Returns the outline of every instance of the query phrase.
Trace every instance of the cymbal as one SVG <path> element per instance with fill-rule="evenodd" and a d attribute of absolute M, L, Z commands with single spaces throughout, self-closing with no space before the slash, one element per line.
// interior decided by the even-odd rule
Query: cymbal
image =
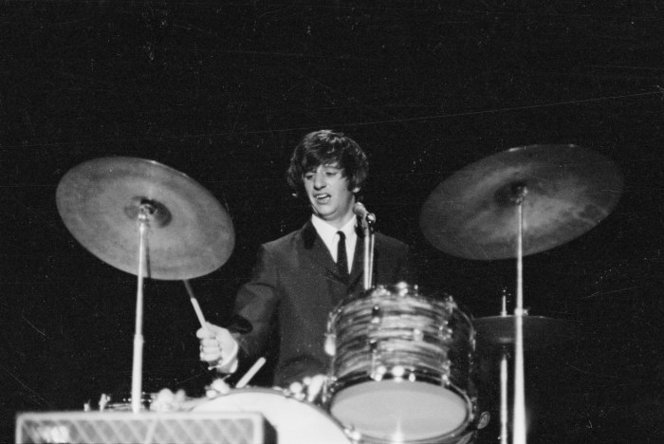
<path fill-rule="evenodd" d="M 138 220 L 140 208 L 149 209 L 146 249 L 147 257 L 145 275 L 154 279 L 173 280 L 188 279 L 208 274 L 225 263 L 234 248 L 234 229 L 230 216 L 210 192 L 188 176 L 156 161 L 126 157 L 109 157 L 87 161 L 69 170 L 60 181 L 56 193 L 56 201 L 59 212 L 67 228 L 82 245 L 101 260 L 125 272 L 138 274 L 139 225 Z"/>
<path fill-rule="evenodd" d="M 439 184 L 426 200 L 421 210 L 420 225 L 425 236 L 434 247 L 454 256 L 471 259 L 488 260 L 517 257 L 518 207 L 515 200 L 520 190 L 525 190 L 523 201 L 523 256 L 533 254 L 559 246 L 579 236 L 594 227 L 610 213 L 618 202 L 623 186 L 622 175 L 612 161 L 593 151 L 574 145 L 531 145 L 509 149 L 469 165 Z"/>
<path fill-rule="evenodd" d="M 578 327 L 575 322 L 539 316 L 523 315 L 523 327 L 524 349 L 543 348 L 558 343 L 564 342 L 575 338 L 578 333 Z M 507 346 L 515 343 L 516 332 L 514 315 L 506 315 L 502 316 L 493 316 L 473 319 L 472 323 L 476 330 L 478 343 L 485 343 L 491 345 Z"/>

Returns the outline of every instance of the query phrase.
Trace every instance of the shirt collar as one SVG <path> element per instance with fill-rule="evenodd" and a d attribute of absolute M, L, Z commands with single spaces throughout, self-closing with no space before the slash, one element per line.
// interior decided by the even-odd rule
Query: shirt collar
<path fill-rule="evenodd" d="M 344 226 L 338 229 L 316 215 L 312 215 L 311 222 L 319 235 L 326 245 L 332 245 L 335 241 L 335 237 L 338 231 L 344 232 L 346 239 L 350 239 L 351 237 L 356 236 L 355 228 L 356 222 L 356 218 L 354 217 L 349 220 Z"/>

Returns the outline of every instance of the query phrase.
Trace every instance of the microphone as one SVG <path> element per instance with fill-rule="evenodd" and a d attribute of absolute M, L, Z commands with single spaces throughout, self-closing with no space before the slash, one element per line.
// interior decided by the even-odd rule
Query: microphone
<path fill-rule="evenodd" d="M 354 214 L 364 222 L 365 220 L 367 224 L 373 224 L 376 222 L 376 218 L 375 214 L 369 212 L 364 205 L 360 202 L 356 202 L 353 207 Z"/>

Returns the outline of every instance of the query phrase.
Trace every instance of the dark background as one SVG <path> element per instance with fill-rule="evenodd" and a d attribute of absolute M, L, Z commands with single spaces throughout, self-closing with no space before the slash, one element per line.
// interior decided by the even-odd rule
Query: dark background
<path fill-rule="evenodd" d="M 420 206 L 439 182 L 468 164 L 517 145 L 573 143 L 590 148 L 614 160 L 626 178 L 623 196 L 613 214 L 581 237 L 525 259 L 525 303 L 530 313 L 578 322 L 581 328 L 574 341 L 526 355 L 527 402 L 531 417 L 530 440 L 535 443 L 637 443 L 664 441 L 662 330 L 663 119 L 664 23 L 659 1 L 389 1 L 385 2 L 217 1 L 81 1 L 0 2 L 0 204 L 2 209 L 0 317 L 1 440 L 11 440 L 16 412 L 77 409 L 104 393 L 129 393 L 136 278 L 98 260 L 74 240 L 62 222 L 55 204 L 55 188 L 66 171 L 91 158 L 119 155 L 156 160 L 191 176 L 227 204 L 237 235 L 232 257 L 217 271 L 192 281 L 206 316 L 217 323 L 226 319 L 236 288 L 248 279 L 257 246 L 299 227 L 308 213 L 287 190 L 284 174 L 290 152 L 301 136 L 312 130 L 331 127 L 348 133 L 370 153 L 372 169 L 364 203 L 379 216 L 379 230 L 408 242 L 418 255 L 422 286 L 451 293 L 475 317 L 498 315 L 502 288 L 514 292 L 515 260 L 477 261 L 454 258 L 430 246 L 419 231 Z M 146 284 L 144 390 L 185 388 L 190 396 L 200 396 L 212 377 L 198 360 L 197 321 L 181 282 L 150 281 Z M 484 394 L 494 417 L 481 442 L 498 442 L 498 413 L 492 393 Z"/>

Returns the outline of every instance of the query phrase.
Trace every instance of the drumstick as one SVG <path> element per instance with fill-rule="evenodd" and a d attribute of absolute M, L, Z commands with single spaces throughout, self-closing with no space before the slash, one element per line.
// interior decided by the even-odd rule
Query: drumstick
<path fill-rule="evenodd" d="M 189 295 L 191 303 L 197 316 L 202 328 L 207 329 L 207 324 L 205 318 L 198 302 L 194 294 L 190 284 L 188 280 L 183 280 L 186 289 Z"/>
<path fill-rule="evenodd" d="M 238 382 L 235 387 L 236 389 L 244 387 L 265 363 L 266 361 L 265 357 L 260 357 Z"/>

